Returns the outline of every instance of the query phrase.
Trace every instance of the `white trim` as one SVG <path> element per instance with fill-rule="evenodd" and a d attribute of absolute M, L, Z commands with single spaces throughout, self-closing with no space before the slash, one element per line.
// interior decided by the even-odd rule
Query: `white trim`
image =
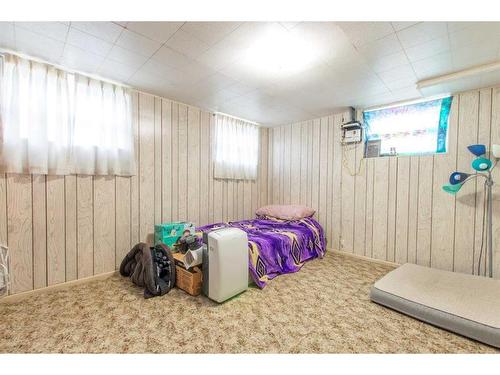
<path fill-rule="evenodd" d="M 349 252 L 338 250 L 333 249 L 329 249 L 332 253 L 341 255 L 359 260 L 367 261 L 373 263 L 379 264 L 396 268 L 400 266 L 401 264 L 389 261 L 377 259 Z"/>
<path fill-rule="evenodd" d="M 52 66 L 58 69 L 62 70 L 71 74 L 75 74 L 87 77 L 91 79 L 97 80 L 115 85 L 120 86 L 127 89 L 132 89 L 134 88 L 126 84 L 99 76 L 100 75 L 91 74 L 76 70 L 67 68 L 67 67 L 57 64 L 52 63 L 45 60 L 11 50 L 0 47 L 0 56 L 4 57 L 5 54 L 9 54 L 17 56 L 21 58 L 44 64 Z"/>
<path fill-rule="evenodd" d="M 458 71 L 447 74 L 426 79 L 417 82 L 417 88 L 419 89 L 432 86 L 459 79 L 474 75 L 492 72 L 500 69 L 500 61 L 496 61 L 496 62 L 480 65 Z"/>
<path fill-rule="evenodd" d="M 220 112 L 213 112 L 213 115 L 220 115 L 232 118 L 238 120 L 253 124 L 259 126 L 261 126 L 262 125 L 256 122 L 245 119 L 231 115 L 230 115 L 226 113 Z"/>

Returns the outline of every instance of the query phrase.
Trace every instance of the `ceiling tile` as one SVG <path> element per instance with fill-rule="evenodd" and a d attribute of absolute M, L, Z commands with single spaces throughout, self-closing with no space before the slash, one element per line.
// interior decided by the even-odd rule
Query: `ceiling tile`
<path fill-rule="evenodd" d="M 230 44 L 222 40 L 222 42 L 209 49 L 196 58 L 197 61 L 202 63 L 210 67 L 215 70 L 220 70 L 232 63 L 239 58 L 240 54 L 242 53 L 242 49 L 234 48 L 230 48 Z"/>
<path fill-rule="evenodd" d="M 238 82 L 235 80 L 219 72 L 215 72 L 215 73 L 205 78 L 199 82 L 199 85 L 207 87 L 214 91 L 217 91 L 228 87 Z"/>
<path fill-rule="evenodd" d="M 290 30 L 292 29 L 301 23 L 302 22 L 280 22 L 280 24 L 288 30 Z"/>
<path fill-rule="evenodd" d="M 447 33 L 447 26 L 445 22 L 421 22 L 397 32 L 398 37 L 401 43 L 404 48 L 409 48 L 417 45 L 446 35 Z"/>
<path fill-rule="evenodd" d="M 424 79 L 444 74 L 451 73 L 453 70 L 452 58 L 450 52 L 446 52 L 428 58 L 413 62 L 412 63 L 413 68 L 419 80 L 420 79 Z"/>
<path fill-rule="evenodd" d="M 195 61 L 193 61 L 193 62 L 184 66 L 180 68 L 181 71 L 189 75 L 193 81 L 199 81 L 208 77 L 215 73 L 216 72 L 212 69 Z"/>
<path fill-rule="evenodd" d="M 392 25 L 395 31 L 399 31 L 419 23 L 420 22 L 412 21 L 408 21 L 404 22 L 391 22 Z"/>
<path fill-rule="evenodd" d="M 167 95 L 172 91 L 174 87 L 171 82 L 167 79 L 155 74 L 152 74 L 146 71 L 141 69 L 134 74 L 127 82 L 130 85 L 139 89 L 157 94 L 161 94 L 168 98 L 178 99 L 174 96 Z"/>
<path fill-rule="evenodd" d="M 388 91 L 387 93 L 370 96 L 364 96 L 353 98 L 351 101 L 353 107 L 357 108 L 361 108 L 365 109 L 376 106 L 383 105 L 397 101 L 397 100 L 392 93 Z"/>
<path fill-rule="evenodd" d="M 210 46 L 215 44 L 238 28 L 241 23 L 239 22 L 187 22 L 182 26 L 181 30 L 187 33 Z"/>
<path fill-rule="evenodd" d="M 139 54 L 138 54 L 123 48 L 116 45 L 114 45 L 107 57 L 108 59 L 133 67 L 138 68 L 144 64 L 149 58 Z"/>
<path fill-rule="evenodd" d="M 346 90 L 356 93 L 363 92 L 363 95 L 374 95 L 386 93 L 388 89 L 387 85 L 383 83 L 382 79 L 378 79 L 368 82 L 368 83 L 363 80 L 353 81 L 346 86 Z M 405 76 L 404 79 L 411 80 L 411 77 Z M 391 82 L 395 82 L 395 80 L 388 80 Z"/>
<path fill-rule="evenodd" d="M 394 33 L 394 29 L 390 22 L 338 22 L 337 24 L 339 25 L 351 41 L 356 47 L 359 47 L 376 40 Z"/>
<path fill-rule="evenodd" d="M 405 49 L 406 54 L 411 61 L 416 61 L 424 59 L 446 52 L 450 50 L 449 40 L 447 35 L 422 43 Z"/>
<path fill-rule="evenodd" d="M 416 87 L 414 84 L 408 87 L 403 87 L 396 90 L 391 90 L 394 97 L 397 101 L 408 100 L 417 99 L 422 97 L 422 94 Z"/>
<path fill-rule="evenodd" d="M 175 78 L 182 75 L 181 71 L 164 64 L 158 62 L 154 60 L 150 59 L 140 68 L 140 71 L 148 74 L 152 76 L 157 75 L 155 76 L 161 77 L 170 82 L 174 82 Z"/>
<path fill-rule="evenodd" d="M 477 23 L 477 22 L 470 22 L 464 21 L 460 21 L 458 22 L 447 22 L 447 24 L 448 32 L 451 33 L 459 30 L 473 25 Z M 478 22 L 480 23 L 482 23 L 483 22 Z"/>
<path fill-rule="evenodd" d="M 181 30 L 180 30 L 173 36 L 167 41 L 165 45 L 171 48 L 176 51 L 181 53 L 191 58 L 197 58 L 210 47 L 207 44 L 199 40 L 187 33 Z"/>
<path fill-rule="evenodd" d="M 0 47 L 2 48 L 11 49 L 15 50 L 14 24 L 11 22 L 0 22 Z"/>
<path fill-rule="evenodd" d="M 495 86 L 499 84 L 500 84 L 500 70 L 499 70 L 487 73 L 481 75 L 480 80 L 480 87 L 484 87 Z"/>
<path fill-rule="evenodd" d="M 178 69 L 179 69 L 196 61 L 178 52 L 173 50 L 169 47 L 163 45 L 152 57 L 152 59 Z"/>
<path fill-rule="evenodd" d="M 244 62 L 240 60 L 238 60 L 218 71 L 223 74 L 235 80 L 246 84 L 258 86 L 265 83 L 264 82 L 272 80 L 268 75 L 259 74 L 258 72 L 250 70 Z"/>
<path fill-rule="evenodd" d="M 474 43 L 479 44 L 485 41 L 491 40 L 491 38 L 495 38 L 500 42 L 500 23 L 496 22 L 483 22 L 481 23 L 472 23 L 454 32 L 450 32 L 449 37 L 451 48 L 454 49 L 473 44 Z"/>
<path fill-rule="evenodd" d="M 403 65 L 408 65 L 409 61 L 405 53 L 403 52 L 397 52 L 397 53 L 373 59 L 368 62 L 375 72 L 382 72 L 390 70 Z"/>
<path fill-rule="evenodd" d="M 416 76 L 412 67 L 409 63 L 408 65 L 401 66 L 388 71 L 384 72 L 378 74 L 382 80 L 386 83 L 392 82 L 403 79 L 407 79 L 409 81 L 413 80 L 413 82 L 416 82 Z"/>
<path fill-rule="evenodd" d="M 308 47 L 307 60 L 303 62 L 304 67 L 308 68 L 320 63 L 337 64 L 339 60 L 345 61 L 350 58 L 355 54 L 357 58 L 359 55 L 355 48 L 343 31 L 335 22 L 303 22 L 298 25 L 289 31 L 290 37 L 297 42 Z"/>
<path fill-rule="evenodd" d="M 252 91 L 255 90 L 255 87 L 248 85 L 238 81 L 234 81 L 233 84 L 232 84 L 225 88 L 228 89 L 234 92 L 239 95 L 243 95 L 247 94 Z"/>
<path fill-rule="evenodd" d="M 105 56 L 107 55 L 113 46 L 112 44 L 86 33 L 74 28 L 70 28 L 67 39 L 67 43 L 74 46 L 84 50 L 98 55 Z"/>
<path fill-rule="evenodd" d="M 233 63 L 243 55 L 257 38 L 262 38 L 263 35 L 273 29 L 283 29 L 283 27 L 276 23 L 245 22 L 233 32 L 203 53 L 196 58 L 198 61 L 216 70 L 220 70 Z"/>
<path fill-rule="evenodd" d="M 383 38 L 382 38 L 358 48 L 359 53 L 369 60 L 393 54 L 402 51 L 402 47 L 398 39 L 395 34 L 392 34 Z"/>
<path fill-rule="evenodd" d="M 452 50 L 452 56 L 453 66 L 455 70 L 462 70 L 477 65 L 493 62 L 498 58 L 499 43 L 498 40 L 491 40 L 480 43 L 474 43 Z"/>
<path fill-rule="evenodd" d="M 64 47 L 64 43 L 61 42 L 48 37 L 43 36 L 37 33 L 32 32 L 26 29 L 16 27 L 15 33 L 16 43 L 16 51 L 45 60 L 52 63 L 58 64 L 63 53 Z"/>
<path fill-rule="evenodd" d="M 71 27 L 72 27 L 92 35 L 108 42 L 113 43 L 117 40 L 118 37 L 124 29 L 119 25 L 115 23 L 111 22 L 71 22 Z"/>
<path fill-rule="evenodd" d="M 125 29 L 121 34 L 117 40 L 115 44 L 119 46 L 144 56 L 149 57 L 155 53 L 160 47 L 161 43 L 152 40 L 148 38 L 129 30 Z"/>
<path fill-rule="evenodd" d="M 136 72 L 137 68 L 122 64 L 112 60 L 106 59 L 101 65 L 99 69 L 98 73 L 104 77 L 122 82 L 125 82 Z"/>
<path fill-rule="evenodd" d="M 174 35 L 177 30 L 183 25 L 183 22 L 127 22 L 126 28 L 147 37 L 153 40 L 161 43 L 165 43 L 168 39 Z"/>
<path fill-rule="evenodd" d="M 21 28 L 46 37 L 62 42 L 65 42 L 69 27 L 68 25 L 60 22 L 16 22 L 15 25 L 17 28 Z"/>
<path fill-rule="evenodd" d="M 286 124 L 331 113 L 343 106 L 363 107 L 384 104 L 429 94 L 484 86 L 500 82 L 500 73 L 479 76 L 469 80 L 441 85 L 425 91 L 416 90 L 415 85 L 417 80 L 447 73 L 500 58 L 500 23 L 410 22 L 359 22 L 349 23 L 327 22 L 247 22 L 237 23 L 215 22 L 119 22 L 23 23 L 16 27 L 12 23 L 0 22 L 0 46 L 16 46 L 15 50 L 78 70 L 126 83 L 141 90 L 190 104 L 221 111 L 266 124 Z M 251 48 L 274 33 L 297 38 L 297 50 L 301 43 L 312 48 L 307 53 L 309 58 L 300 69 L 286 74 L 255 68 L 245 60 Z"/>
<path fill-rule="evenodd" d="M 83 72 L 92 74 L 96 73 L 104 58 L 101 56 L 93 54 L 76 47 L 69 45 L 65 45 L 63 56 L 61 61 L 61 65 Z"/>
<path fill-rule="evenodd" d="M 385 84 L 388 89 L 392 92 L 393 92 L 411 87 L 413 88 L 416 87 L 416 83 L 415 79 L 406 77 L 406 78 L 388 82 Z"/>
<path fill-rule="evenodd" d="M 217 101 L 220 102 L 226 102 L 232 100 L 233 100 L 241 95 L 229 89 L 224 89 L 217 91 L 214 95 Z"/>

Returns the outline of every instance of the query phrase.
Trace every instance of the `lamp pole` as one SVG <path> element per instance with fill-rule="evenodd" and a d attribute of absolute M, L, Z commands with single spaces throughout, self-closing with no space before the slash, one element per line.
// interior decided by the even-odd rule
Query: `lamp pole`
<path fill-rule="evenodd" d="M 492 203 L 492 191 L 493 181 L 491 176 L 491 172 L 489 169 L 488 174 L 488 178 L 486 181 L 487 190 L 488 210 L 488 231 L 487 235 L 488 239 L 488 249 L 489 255 L 488 253 L 489 265 L 489 277 L 492 278 L 493 276 L 493 248 L 492 239 L 493 235 L 492 218 L 492 212 L 493 208 Z"/>

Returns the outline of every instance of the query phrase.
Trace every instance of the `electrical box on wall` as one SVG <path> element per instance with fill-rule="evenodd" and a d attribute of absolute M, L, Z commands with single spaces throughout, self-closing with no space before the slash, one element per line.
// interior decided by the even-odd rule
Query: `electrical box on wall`
<path fill-rule="evenodd" d="M 341 125 L 342 135 L 342 144 L 354 144 L 362 142 L 363 132 L 363 128 L 362 124 L 358 121 L 351 121 Z"/>

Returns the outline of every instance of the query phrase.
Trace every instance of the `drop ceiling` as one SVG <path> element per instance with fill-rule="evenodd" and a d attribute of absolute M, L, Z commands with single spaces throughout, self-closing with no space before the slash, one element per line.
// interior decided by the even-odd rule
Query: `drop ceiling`
<path fill-rule="evenodd" d="M 348 105 L 362 108 L 451 91 L 458 91 L 500 83 L 500 71 L 471 77 L 420 91 L 416 87 L 416 81 L 500 60 L 500 22 L 0 22 L 0 48 L 16 51 L 76 70 L 114 80 L 144 91 L 214 111 L 220 111 L 271 126 L 309 119 L 328 114 Z M 282 40 L 288 41 L 286 52 Z"/>

